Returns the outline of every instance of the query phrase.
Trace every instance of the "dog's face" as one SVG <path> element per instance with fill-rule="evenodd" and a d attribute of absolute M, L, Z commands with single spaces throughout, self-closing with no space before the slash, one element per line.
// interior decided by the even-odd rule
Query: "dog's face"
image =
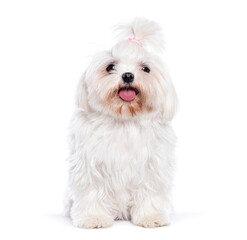
<path fill-rule="evenodd" d="M 78 106 L 88 110 L 100 112 L 104 114 L 108 114 L 115 117 L 130 118 L 143 115 L 145 116 L 157 113 L 163 114 L 167 119 L 171 119 L 176 107 L 176 95 L 171 83 L 165 73 L 163 67 L 158 58 L 151 55 L 138 45 L 127 41 L 123 41 L 114 46 L 111 52 L 105 52 L 96 56 L 84 76 L 79 86 L 78 93 Z"/>

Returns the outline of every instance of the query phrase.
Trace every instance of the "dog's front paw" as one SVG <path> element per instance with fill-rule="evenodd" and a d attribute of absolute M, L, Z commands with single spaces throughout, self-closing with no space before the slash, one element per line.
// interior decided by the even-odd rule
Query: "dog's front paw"
<path fill-rule="evenodd" d="M 113 224 L 113 219 L 107 216 L 103 216 L 103 215 L 101 216 L 88 216 L 82 219 L 73 221 L 73 223 L 76 227 L 83 228 L 104 228 L 111 227 Z"/>
<path fill-rule="evenodd" d="M 138 226 L 144 227 L 146 228 L 150 228 L 166 226 L 170 224 L 170 221 L 163 215 L 165 214 L 152 214 L 154 215 L 150 215 L 137 219 L 135 219 L 132 223 Z"/>

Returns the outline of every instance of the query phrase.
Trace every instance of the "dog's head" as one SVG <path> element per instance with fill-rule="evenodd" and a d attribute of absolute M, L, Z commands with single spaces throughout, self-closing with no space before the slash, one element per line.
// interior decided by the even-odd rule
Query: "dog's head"
<path fill-rule="evenodd" d="M 116 117 L 127 118 L 131 118 L 150 115 L 151 116 L 160 115 L 166 120 L 171 120 L 176 110 L 176 94 L 172 84 L 162 62 L 156 53 L 161 51 L 163 43 L 160 34 L 160 29 L 156 23 L 143 19 L 137 19 L 130 25 L 122 26 L 119 28 L 121 36 L 121 40 L 109 51 L 103 52 L 96 55 L 93 59 L 90 65 L 84 74 L 78 87 L 77 102 L 77 106 L 87 111 L 99 112 L 103 114 L 107 114 Z"/>

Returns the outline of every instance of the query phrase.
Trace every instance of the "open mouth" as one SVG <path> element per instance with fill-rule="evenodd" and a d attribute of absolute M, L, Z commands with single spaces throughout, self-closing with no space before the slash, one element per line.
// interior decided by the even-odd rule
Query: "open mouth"
<path fill-rule="evenodd" d="M 124 88 L 120 88 L 118 92 L 119 97 L 123 100 L 128 102 L 133 101 L 136 97 L 136 96 L 139 92 L 136 88 L 130 87 L 122 87 Z"/>

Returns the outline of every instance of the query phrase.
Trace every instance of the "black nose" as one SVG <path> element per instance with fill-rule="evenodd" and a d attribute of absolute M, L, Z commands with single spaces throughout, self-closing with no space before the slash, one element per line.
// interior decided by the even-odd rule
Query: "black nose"
<path fill-rule="evenodd" d="M 134 80 L 134 75 L 132 73 L 128 72 L 124 73 L 122 76 L 122 80 L 123 78 L 124 83 L 132 83 Z"/>

